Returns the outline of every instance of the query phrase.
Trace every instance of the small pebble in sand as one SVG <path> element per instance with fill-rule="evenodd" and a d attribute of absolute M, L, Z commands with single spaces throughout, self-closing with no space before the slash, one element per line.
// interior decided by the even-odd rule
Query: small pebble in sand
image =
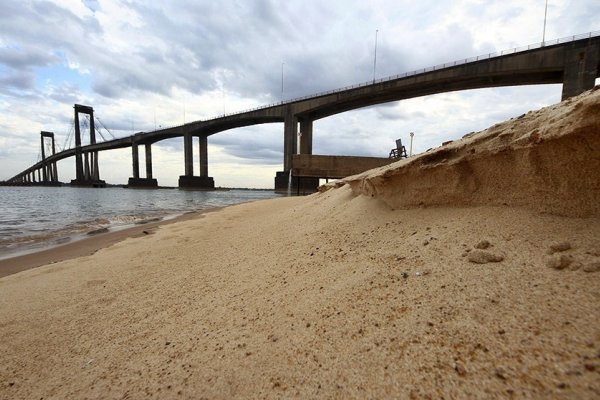
<path fill-rule="evenodd" d="M 570 255 L 563 254 L 559 256 L 558 255 L 551 257 L 547 260 L 547 265 L 548 267 L 556 269 L 561 270 L 569 266 L 574 260 L 572 256 Z"/>
<path fill-rule="evenodd" d="M 556 243 L 551 245 L 547 253 L 551 255 L 558 252 L 563 252 L 568 250 L 572 248 L 571 244 L 570 243 L 565 241 L 565 242 Z"/>
<path fill-rule="evenodd" d="M 587 264 L 583 267 L 583 271 L 588 272 L 599 272 L 600 270 L 600 262 L 593 262 L 589 264 Z"/>
<path fill-rule="evenodd" d="M 468 260 L 473 263 L 484 264 L 492 262 L 500 262 L 504 260 L 503 256 L 486 251 L 482 250 L 475 250 L 470 252 L 468 256 Z"/>
<path fill-rule="evenodd" d="M 467 372 L 465 368 L 461 363 L 457 362 L 455 362 L 454 367 L 455 370 L 459 376 L 465 376 Z"/>
<path fill-rule="evenodd" d="M 497 368 L 495 371 L 495 376 L 500 379 L 502 380 L 506 380 L 507 379 L 506 372 L 501 368 Z"/>
<path fill-rule="evenodd" d="M 486 240 L 483 240 L 479 242 L 475 245 L 476 250 L 477 249 L 481 249 L 483 250 L 488 248 L 492 245 L 491 244 L 490 242 Z"/>

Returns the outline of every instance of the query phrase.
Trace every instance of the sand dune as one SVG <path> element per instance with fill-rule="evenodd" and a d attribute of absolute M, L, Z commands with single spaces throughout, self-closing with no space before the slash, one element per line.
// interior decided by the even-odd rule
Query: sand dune
<path fill-rule="evenodd" d="M 600 120 L 600 89 L 553 106 L 531 112 L 506 122 L 498 124 L 482 132 L 469 134 L 462 139 L 416 157 L 356 176 L 345 179 L 351 186 L 354 193 L 378 197 L 392 208 L 404 208 L 418 206 L 448 206 L 503 205 L 523 207 L 542 212 L 572 216 L 600 215 Z"/>
<path fill-rule="evenodd" d="M 0 278 L 0 398 L 204 398 L 211 399 L 252 398 L 600 398 L 600 293 L 599 122 L 600 90 L 560 104 L 507 122 L 415 158 L 328 185 L 322 193 L 302 198 L 284 198 L 234 206 L 192 220 L 161 227 L 153 234 L 125 240 L 88 256 Z"/>

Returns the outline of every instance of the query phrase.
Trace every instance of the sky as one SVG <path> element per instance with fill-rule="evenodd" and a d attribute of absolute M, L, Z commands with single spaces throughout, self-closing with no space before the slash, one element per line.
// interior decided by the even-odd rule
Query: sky
<path fill-rule="evenodd" d="M 372 80 L 461 59 L 541 42 L 544 34 L 547 40 L 600 30 L 600 0 L 548 0 L 546 26 L 544 33 L 545 0 L 379 0 L 369 1 L 339 0 L 182 0 L 160 1 L 116 0 L 67 0 L 53 1 L 3 0 L 0 4 L 0 180 L 8 179 L 35 163 L 40 157 L 40 130 L 55 132 L 57 150 L 72 147 L 73 104 L 91 105 L 103 126 L 99 129 L 106 139 L 221 115 Z M 387 157 L 399 137 L 408 145 L 410 132 L 414 132 L 413 153 L 418 153 L 524 113 L 560 101 L 561 84 L 483 89 L 440 94 L 363 108 L 314 121 L 313 129 L 313 154 Z M 283 122 L 234 129 L 208 137 L 209 174 L 217 186 L 272 188 L 275 172 L 283 170 Z M 157 142 L 152 148 L 154 176 L 162 186 L 176 186 L 179 175 L 184 173 L 183 138 Z M 100 152 L 100 178 L 114 184 L 125 183 L 132 174 L 131 149 Z M 58 163 L 59 180 L 67 182 L 75 176 L 75 163 L 73 157 Z M 194 146 L 195 171 L 198 175 L 198 146 Z M 140 150 L 140 172 L 144 175 L 144 152 Z"/>

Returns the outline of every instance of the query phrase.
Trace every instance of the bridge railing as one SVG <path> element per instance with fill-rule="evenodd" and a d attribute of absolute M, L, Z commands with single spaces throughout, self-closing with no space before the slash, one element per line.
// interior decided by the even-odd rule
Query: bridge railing
<path fill-rule="evenodd" d="M 574 35 L 518 47 L 500 51 L 440 64 L 430 67 L 415 70 L 399 74 L 360 83 L 344 87 L 316 93 L 257 107 L 236 112 L 226 113 L 207 119 L 208 120 L 216 120 L 239 114 L 252 112 L 274 107 L 290 104 L 312 98 L 316 98 L 325 96 L 392 80 L 401 79 L 421 74 L 475 62 L 538 49 L 549 46 L 561 44 L 594 37 L 600 36 L 600 31 L 595 31 L 582 34 Z M 160 130 L 177 128 L 182 127 L 187 124 L 182 124 L 160 129 Z M 201 121 L 194 121 L 189 123 L 200 122 Z"/>

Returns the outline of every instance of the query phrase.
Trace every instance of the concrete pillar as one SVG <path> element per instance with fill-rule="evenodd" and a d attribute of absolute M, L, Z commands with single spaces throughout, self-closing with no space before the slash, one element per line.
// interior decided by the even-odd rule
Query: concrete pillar
<path fill-rule="evenodd" d="M 138 148 L 138 144 L 134 142 L 132 144 L 132 160 L 133 176 L 135 179 L 139 178 L 139 161 Z"/>
<path fill-rule="evenodd" d="M 298 119 L 293 113 L 291 107 L 288 106 L 284 122 L 284 171 L 288 171 L 291 169 L 292 161 L 292 155 L 296 154 L 297 150 Z"/>
<path fill-rule="evenodd" d="M 200 136 L 199 146 L 200 152 L 200 176 L 193 176 L 193 151 L 192 147 L 193 141 L 193 137 L 190 133 L 185 133 L 184 138 L 185 161 L 186 169 L 186 174 L 179 177 L 179 187 L 183 189 L 206 190 L 214 190 L 214 179 L 208 176 L 207 147 L 207 136 Z"/>
<path fill-rule="evenodd" d="M 300 134 L 301 132 L 300 141 L 300 154 L 312 154 L 312 139 L 313 121 L 308 119 L 300 119 Z"/>
<path fill-rule="evenodd" d="M 41 132 L 41 154 L 43 165 L 43 180 L 44 182 L 48 181 L 48 169 L 45 161 L 46 157 L 45 153 L 44 132 Z"/>
<path fill-rule="evenodd" d="M 91 153 L 90 167 L 91 173 L 91 180 L 99 180 L 99 171 L 98 152 L 96 151 Z M 89 113 L 90 121 L 90 144 L 95 144 L 96 142 L 95 129 L 95 125 L 93 109 L 91 109 Z"/>
<path fill-rule="evenodd" d="M 52 181 L 54 182 L 58 182 L 57 168 L 57 164 L 58 163 L 54 162 L 51 164 L 52 172 Z M 55 140 L 54 135 L 53 133 L 51 137 L 52 141 L 52 155 L 54 156 L 56 152 L 55 151 Z"/>
<path fill-rule="evenodd" d="M 193 141 L 193 137 L 191 133 L 184 133 L 184 152 L 185 172 L 185 176 L 189 177 L 193 176 L 193 147 L 192 149 Z"/>
<path fill-rule="evenodd" d="M 286 112 L 284 122 L 284 171 L 277 172 L 274 183 L 275 191 L 280 192 L 287 192 L 289 187 L 293 189 L 292 193 L 314 193 L 318 187 L 319 179 L 315 178 L 301 178 L 293 176 L 290 177 L 290 172 L 292 168 L 292 155 L 297 154 L 298 146 L 298 122 L 300 122 L 300 131 L 302 135 L 300 138 L 300 152 L 303 154 L 312 154 L 312 120 L 305 118 L 298 118 L 293 112 L 292 108 L 288 106 Z"/>
<path fill-rule="evenodd" d="M 153 178 L 152 173 L 152 158 L 151 145 L 152 144 L 149 143 L 145 144 L 145 153 L 146 173 L 146 177 L 147 179 L 151 179 Z"/>
<path fill-rule="evenodd" d="M 591 89 L 595 86 L 595 82 L 598 72 L 600 45 L 588 45 L 586 46 L 567 49 L 565 53 L 565 68 L 563 76 L 563 81 L 562 100 L 578 95 L 587 90 Z"/>
<path fill-rule="evenodd" d="M 199 136 L 199 147 L 200 177 L 208 177 L 208 160 L 207 153 L 208 155 L 207 148 L 207 136 Z"/>
<path fill-rule="evenodd" d="M 77 106 L 75 106 L 75 114 L 74 118 L 75 124 L 74 122 L 75 128 L 75 145 L 76 173 L 76 181 L 84 181 L 84 172 L 82 159 L 81 140 L 81 135 L 79 121 L 79 115 Z"/>
<path fill-rule="evenodd" d="M 146 173 L 146 178 L 140 178 L 139 167 L 139 146 L 137 142 L 132 141 L 132 157 L 133 177 L 130 177 L 128 181 L 128 187 L 133 188 L 154 188 L 158 187 L 157 180 L 152 178 L 152 165 L 151 144 L 147 143 L 145 145 Z"/>
<path fill-rule="evenodd" d="M 88 152 L 85 152 L 84 155 L 84 173 L 83 178 L 85 181 L 89 181 L 90 179 L 90 168 Z"/>
<path fill-rule="evenodd" d="M 84 153 L 82 150 L 81 135 L 79 123 L 79 113 L 88 114 L 90 119 L 90 144 L 96 144 L 95 133 L 93 107 L 75 104 L 75 125 L 76 147 L 75 151 L 76 155 L 76 179 L 71 181 L 72 184 L 79 186 L 105 187 L 105 182 L 99 179 L 98 156 L 98 151 L 88 151 Z"/>

